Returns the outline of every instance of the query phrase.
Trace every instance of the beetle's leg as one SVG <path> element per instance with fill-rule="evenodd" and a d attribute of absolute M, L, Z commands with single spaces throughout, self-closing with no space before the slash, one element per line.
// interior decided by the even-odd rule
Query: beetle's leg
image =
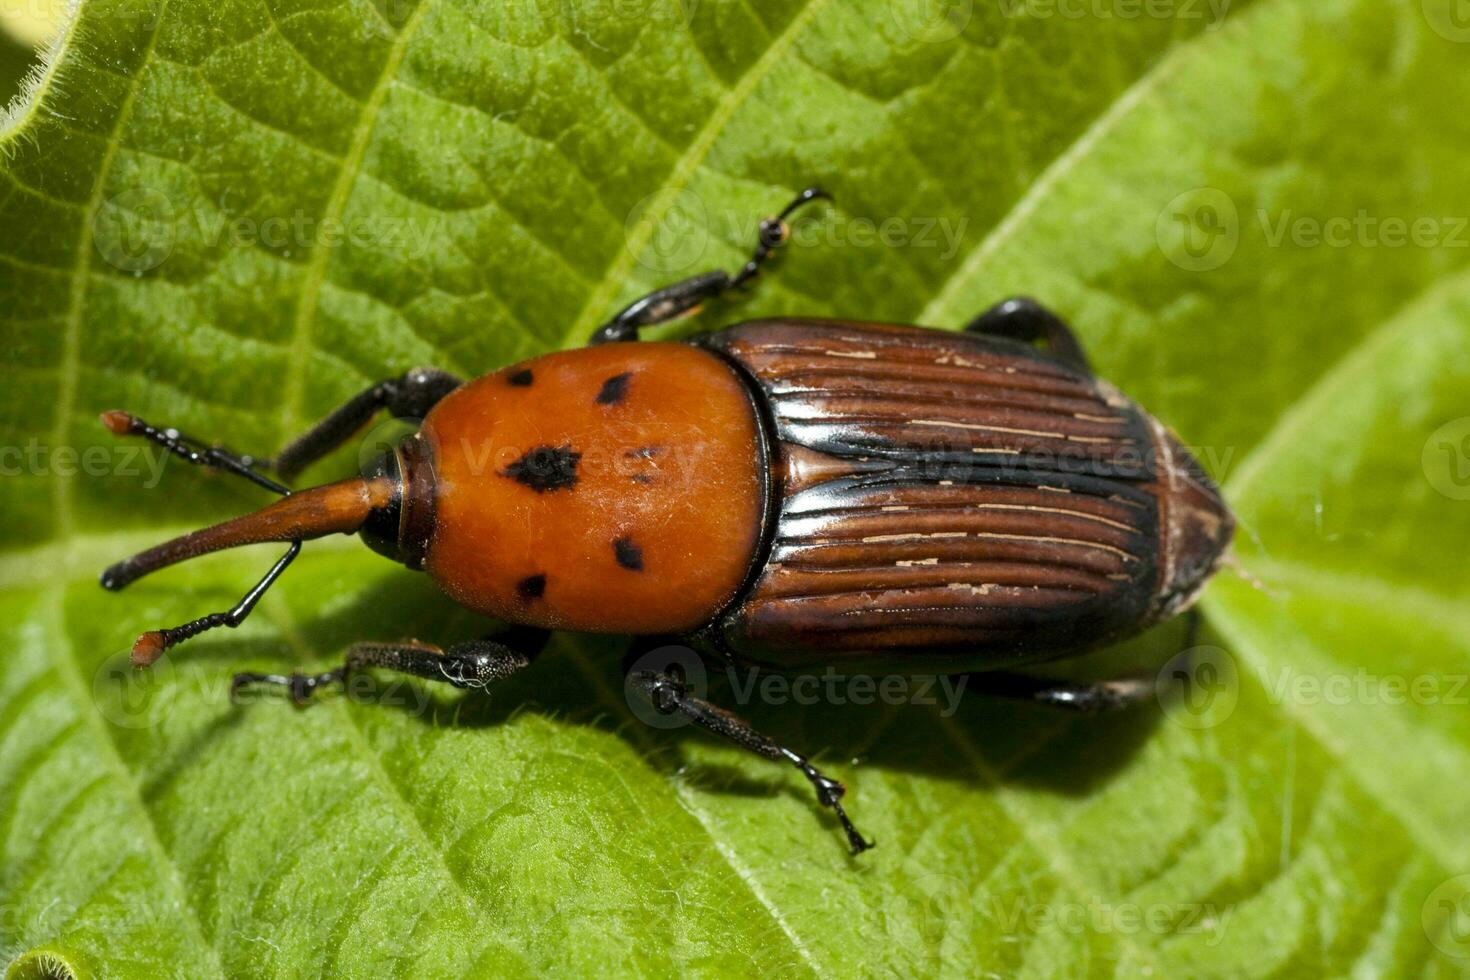
<path fill-rule="evenodd" d="M 1155 696 L 1156 686 L 1154 677 L 1130 676 L 1095 682 L 1072 682 L 1001 672 L 987 672 L 967 675 L 976 693 L 1038 703 L 1082 713 L 1100 713 L 1124 709 Z"/>
<path fill-rule="evenodd" d="M 1014 297 L 996 304 L 966 325 L 964 331 L 994 335 L 1030 342 L 1045 340 L 1053 354 L 1059 359 L 1087 373 L 1091 373 L 1091 368 L 1082 346 L 1069 326 L 1056 314 L 1029 297 Z"/>
<path fill-rule="evenodd" d="M 237 454 L 221 446 L 207 445 L 172 428 L 159 429 L 142 419 L 127 412 L 114 410 L 102 413 L 102 420 L 109 430 L 118 435 L 138 436 L 156 444 L 189 463 L 230 472 L 281 495 L 289 495 L 289 489 L 256 470 L 257 460 Z"/>
<path fill-rule="evenodd" d="M 544 631 L 537 631 L 537 638 L 522 640 L 513 645 L 490 639 L 475 640 L 454 646 L 447 650 L 414 641 L 395 643 L 358 643 L 349 648 L 344 663 L 336 669 L 316 674 L 297 672 L 286 674 L 237 673 L 231 683 L 231 698 L 236 699 L 243 688 L 255 685 L 283 687 L 296 704 L 304 704 L 317 689 L 345 678 L 363 668 L 378 667 L 432 680 L 445 682 L 460 688 L 486 688 L 528 666 L 535 658 L 546 638 Z"/>
<path fill-rule="evenodd" d="M 421 419 L 444 397 L 463 383 L 457 376 L 437 369 L 416 368 L 397 378 L 378 382 L 347 401 L 281 450 L 271 462 L 272 469 L 283 479 L 288 481 L 308 465 L 340 446 L 363 427 L 381 410 L 386 409 L 396 417 Z"/>
<path fill-rule="evenodd" d="M 287 551 L 271 568 L 256 585 L 249 590 L 234 607 L 227 611 L 213 613 L 178 626 L 145 632 L 136 641 L 131 654 L 132 663 L 138 667 L 145 667 L 153 663 L 166 649 L 208 630 L 223 626 L 233 628 L 243 623 L 262 597 L 301 551 L 301 541 L 292 541 Z"/>
<path fill-rule="evenodd" d="M 189 462 L 234 473 L 284 496 L 288 488 L 259 472 L 258 465 L 269 468 L 287 482 L 308 465 L 338 447 L 386 407 L 394 416 L 421 418 L 441 399 L 463 383 L 458 377 L 438 369 L 414 369 L 397 378 L 379 382 L 356 395 L 281 450 L 272 460 L 240 455 L 217 445 L 208 445 L 173 428 L 160 429 L 135 416 L 121 411 L 104 412 L 101 419 L 115 434 L 141 436 Z"/>
<path fill-rule="evenodd" d="M 746 721 L 726 710 L 690 694 L 682 678 L 671 672 L 651 670 L 635 670 L 629 676 L 638 690 L 663 714 L 681 713 L 701 727 L 767 759 L 788 762 L 801 771 L 811 783 L 821 804 L 832 809 L 841 823 L 854 855 L 874 846 L 859 833 L 839 803 L 846 790 L 843 784 L 826 776 L 804 757 L 754 730 Z"/>
<path fill-rule="evenodd" d="M 691 277 L 650 293 L 636 300 L 593 333 L 589 343 L 594 345 L 613 341 L 637 341 L 639 328 L 664 323 L 695 312 L 702 303 L 732 289 L 742 287 L 759 273 L 761 267 L 771 254 L 789 239 L 789 228 L 785 220 L 796 210 L 811 201 L 830 197 L 819 188 L 809 186 L 776 215 L 760 221 L 756 247 L 751 257 L 734 275 L 718 270 Z"/>

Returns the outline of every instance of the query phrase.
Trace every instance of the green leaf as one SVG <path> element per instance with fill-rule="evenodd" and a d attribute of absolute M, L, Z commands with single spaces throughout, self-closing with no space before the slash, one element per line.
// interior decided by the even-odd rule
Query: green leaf
<path fill-rule="evenodd" d="M 474 0 L 87 0 L 36 93 L 0 134 L 0 314 L 7 363 L 0 426 L 0 638 L 0 944 L 15 976 L 462 973 L 1181 975 L 1467 974 L 1470 622 L 1463 547 L 1470 534 L 1470 313 L 1467 41 L 1445 0 L 1258 0 L 1254 3 L 1099 4 L 603 0 L 584 4 Z M 107 595 L 94 584 L 100 567 L 166 535 L 258 505 L 258 494 L 105 439 L 95 413 L 115 406 L 265 453 L 369 383 L 423 362 L 470 374 L 581 340 L 622 302 L 681 275 L 741 261 L 759 218 L 810 182 L 834 192 L 834 215 L 782 257 L 747 300 L 718 304 L 667 335 L 769 313 L 831 314 L 955 326 L 1011 292 L 1033 293 L 1074 320 L 1100 371 L 1177 429 L 1225 483 L 1240 516 L 1239 573 L 1225 571 L 1206 596 L 1210 713 L 1181 700 L 1116 718 L 1070 718 L 972 695 L 960 705 L 754 705 L 752 720 L 847 782 L 849 808 L 880 847 L 852 860 L 800 777 L 685 730 L 661 732 L 631 719 L 622 695 L 618 641 L 559 637 L 536 667 L 484 697 L 380 680 L 387 706 L 337 697 L 307 710 L 227 703 L 234 671 L 331 666 L 352 641 L 413 636 L 452 643 L 484 628 L 416 578 L 346 540 L 314 543 L 242 629 L 205 635 L 138 677 L 122 665 L 135 633 L 228 606 L 275 555 L 264 548 L 211 557 Z M 1081 673 L 1170 659 L 1184 632 L 1177 623 L 1078 665 Z M 321 481 L 356 466 L 353 446 L 311 471 Z"/>

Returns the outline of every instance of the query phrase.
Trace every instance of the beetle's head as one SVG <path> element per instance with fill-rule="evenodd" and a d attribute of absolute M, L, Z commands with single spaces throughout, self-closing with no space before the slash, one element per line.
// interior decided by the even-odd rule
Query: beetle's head
<path fill-rule="evenodd" d="M 292 549 L 231 614 L 217 614 L 177 628 L 150 631 L 140 636 L 133 650 L 133 663 L 141 667 L 152 663 L 168 647 L 216 625 L 236 626 L 243 616 L 296 553 L 302 541 L 340 533 L 358 533 L 371 548 L 414 569 L 421 568 L 433 519 L 433 473 L 427 446 L 411 435 L 370 465 L 362 477 L 292 492 L 260 510 L 174 538 L 110 566 L 101 575 L 102 586 L 117 591 L 149 573 L 176 563 L 224 549 L 270 541 L 292 543 Z M 122 412 L 106 420 L 116 430 L 133 421 Z"/>
<path fill-rule="evenodd" d="M 1197 598 L 1205 583 L 1221 563 L 1233 536 L 1235 520 L 1218 487 L 1195 458 L 1172 433 L 1160 427 L 1159 454 L 1161 492 L 1160 497 L 1160 517 L 1162 524 L 1160 561 L 1163 577 L 1157 602 L 1161 616 L 1169 616 L 1187 609 Z"/>

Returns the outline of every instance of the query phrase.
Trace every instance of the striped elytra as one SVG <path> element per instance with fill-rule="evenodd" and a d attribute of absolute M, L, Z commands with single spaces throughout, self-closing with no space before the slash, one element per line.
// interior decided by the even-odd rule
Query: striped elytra
<path fill-rule="evenodd" d="M 705 638 L 731 655 L 784 667 L 823 665 L 979 669 L 1055 657 L 1117 639 L 1184 607 L 1209 575 L 1230 539 L 1232 520 L 1213 484 L 1167 430 L 1112 387 L 1029 346 L 1004 339 L 907 327 L 824 321 L 779 320 L 742 324 L 705 340 L 743 367 L 766 407 L 777 505 L 762 561 L 743 600 L 725 612 Z"/>

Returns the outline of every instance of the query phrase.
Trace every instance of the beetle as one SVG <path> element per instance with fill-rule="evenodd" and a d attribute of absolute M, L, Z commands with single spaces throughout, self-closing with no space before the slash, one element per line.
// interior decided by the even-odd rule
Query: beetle
<path fill-rule="evenodd" d="M 733 275 L 714 270 L 642 296 L 597 330 L 586 348 L 539 356 L 466 382 L 441 370 L 417 369 L 367 388 L 270 459 L 252 459 L 115 410 L 102 418 L 114 433 L 144 437 L 189 462 L 231 472 L 282 497 L 263 509 L 168 541 L 107 568 L 100 584 L 114 591 L 162 567 L 219 549 L 266 541 L 290 542 L 287 551 L 232 609 L 138 637 L 131 660 L 145 668 L 171 646 L 212 628 L 238 626 L 311 538 L 354 532 L 373 550 L 430 576 L 450 598 L 474 611 L 534 631 L 537 640 L 482 639 L 443 649 L 417 642 L 355 644 L 337 668 L 317 674 L 237 674 L 231 694 L 255 684 L 284 688 L 296 702 L 362 668 L 384 668 L 462 687 L 484 687 L 529 666 L 548 630 L 632 634 L 641 650 L 673 637 L 711 658 L 781 670 L 809 667 L 974 673 L 995 693 L 1080 710 L 1122 707 L 1153 692 L 1141 677 L 1086 684 L 1032 678 L 1014 668 L 1073 655 L 1126 636 L 1188 608 L 1224 556 L 1235 522 L 1216 485 L 1169 429 L 1092 372 L 1078 340 L 1060 318 L 1029 298 L 1007 299 L 956 332 L 913 326 L 789 318 L 752 321 L 678 342 L 639 342 L 639 329 L 689 315 L 705 301 L 747 285 L 789 236 L 788 217 L 825 193 L 811 187 L 760 226 L 753 256 Z M 629 685 L 663 714 L 676 714 L 761 756 L 797 766 L 840 822 L 855 854 L 870 846 L 842 808 L 843 784 L 731 713 L 693 694 L 679 669 L 641 666 L 630 657 Z M 382 410 L 423 423 L 356 478 L 298 491 L 286 485 L 300 470 L 356 434 Z"/>

